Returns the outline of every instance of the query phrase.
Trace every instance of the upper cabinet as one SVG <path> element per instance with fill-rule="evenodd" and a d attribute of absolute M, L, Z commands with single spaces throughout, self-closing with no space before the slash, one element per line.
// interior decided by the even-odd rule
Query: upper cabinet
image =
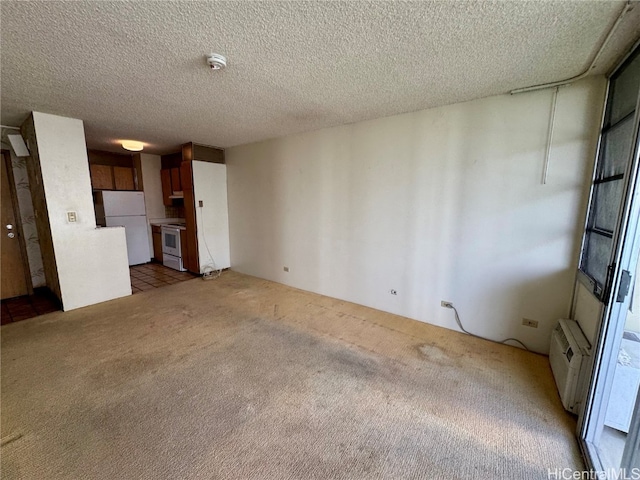
<path fill-rule="evenodd" d="M 163 198 L 163 202 L 165 206 L 172 206 L 172 199 L 169 197 L 172 195 L 171 174 L 170 169 L 161 169 L 160 174 L 161 172 L 161 179 Z"/>
<path fill-rule="evenodd" d="M 112 171 L 112 167 L 106 165 L 90 164 L 90 171 L 92 187 L 95 190 L 110 190 L 114 189 L 114 183 Z"/>
<path fill-rule="evenodd" d="M 180 167 L 174 167 L 170 168 L 161 168 L 161 178 L 163 197 L 163 203 L 167 206 L 173 206 L 173 200 L 178 200 L 183 198 L 183 190 L 180 172 Z"/>
<path fill-rule="evenodd" d="M 92 190 L 141 190 L 138 180 L 133 158 L 131 155 L 94 150 L 89 150 L 88 153 Z"/>
<path fill-rule="evenodd" d="M 124 167 L 114 166 L 113 171 L 115 187 L 116 190 L 135 190 L 134 179 L 134 169 L 130 167 Z"/>
<path fill-rule="evenodd" d="M 224 150 L 214 147 L 194 143 L 190 142 L 183 145 L 182 148 L 182 161 L 199 161 L 224 164 L 225 162 Z"/>
<path fill-rule="evenodd" d="M 172 168 L 170 169 L 171 177 L 171 188 L 173 192 L 182 192 L 183 189 L 181 183 L 181 179 L 180 168 Z"/>
<path fill-rule="evenodd" d="M 182 161 L 182 156 L 180 151 L 172 154 L 162 155 L 161 160 L 161 179 L 163 198 L 163 202 L 165 206 L 171 206 L 175 205 L 174 200 L 178 202 L 182 202 L 182 184 L 180 174 L 180 168 Z"/>

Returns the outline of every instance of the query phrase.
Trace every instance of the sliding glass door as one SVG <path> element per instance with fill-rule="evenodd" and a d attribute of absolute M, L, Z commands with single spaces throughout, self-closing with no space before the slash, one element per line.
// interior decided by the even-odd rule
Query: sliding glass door
<path fill-rule="evenodd" d="M 602 478 L 640 478 L 639 430 L 640 426 L 640 398 L 638 391 L 640 383 L 640 282 L 636 285 L 640 247 L 640 184 L 638 177 L 640 103 L 640 49 L 636 48 L 610 78 L 608 95 L 580 263 L 574 308 L 574 313 L 588 309 L 595 311 L 598 318 L 591 354 L 593 364 L 591 381 L 579 422 L 579 436 L 588 467 L 598 472 Z"/>

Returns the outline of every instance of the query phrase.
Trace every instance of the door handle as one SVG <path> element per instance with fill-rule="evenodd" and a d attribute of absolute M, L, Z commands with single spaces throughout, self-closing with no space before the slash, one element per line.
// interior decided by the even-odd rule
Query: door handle
<path fill-rule="evenodd" d="M 15 236 L 16 235 L 12 232 L 11 232 L 6 235 L 10 238 L 14 238 Z"/>
<path fill-rule="evenodd" d="M 631 281 L 631 276 L 630 272 L 626 270 L 622 270 L 620 279 L 618 292 L 616 300 L 617 303 L 622 303 L 625 299 L 629 292 Z"/>

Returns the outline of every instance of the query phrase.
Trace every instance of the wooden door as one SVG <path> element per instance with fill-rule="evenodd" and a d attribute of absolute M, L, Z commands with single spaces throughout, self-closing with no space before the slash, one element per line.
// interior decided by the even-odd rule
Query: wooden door
<path fill-rule="evenodd" d="M 19 234 L 16 222 L 17 209 L 15 209 L 7 168 L 9 157 L 3 151 L 1 165 L 1 214 L 2 224 L 0 225 L 2 238 L 0 246 L 1 250 L 1 298 L 5 299 L 28 294 L 28 288 L 26 278 L 27 271 L 21 250 Z"/>

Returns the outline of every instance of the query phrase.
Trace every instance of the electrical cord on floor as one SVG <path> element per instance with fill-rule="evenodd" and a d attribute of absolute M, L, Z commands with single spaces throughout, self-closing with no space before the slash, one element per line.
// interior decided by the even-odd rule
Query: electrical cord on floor
<path fill-rule="evenodd" d="M 452 303 L 448 303 L 447 308 L 453 309 L 455 315 L 455 319 L 457 324 L 462 331 L 467 334 L 474 337 L 490 341 L 496 343 L 504 344 L 509 341 L 516 342 L 522 346 L 525 350 L 530 351 L 530 350 L 524 343 L 519 340 L 515 338 L 508 338 L 501 341 L 492 340 L 492 339 L 477 335 L 470 332 L 465 329 L 461 322 L 460 317 L 456 308 Z"/>
<path fill-rule="evenodd" d="M 211 260 L 211 264 L 205 265 L 203 269 L 203 279 L 214 279 L 219 277 L 223 270 L 218 268 L 212 255 L 209 249 L 204 228 L 204 222 L 203 215 L 202 211 L 204 207 L 200 206 L 201 214 L 200 216 L 201 220 L 201 225 L 203 238 L 205 246 Z"/>

